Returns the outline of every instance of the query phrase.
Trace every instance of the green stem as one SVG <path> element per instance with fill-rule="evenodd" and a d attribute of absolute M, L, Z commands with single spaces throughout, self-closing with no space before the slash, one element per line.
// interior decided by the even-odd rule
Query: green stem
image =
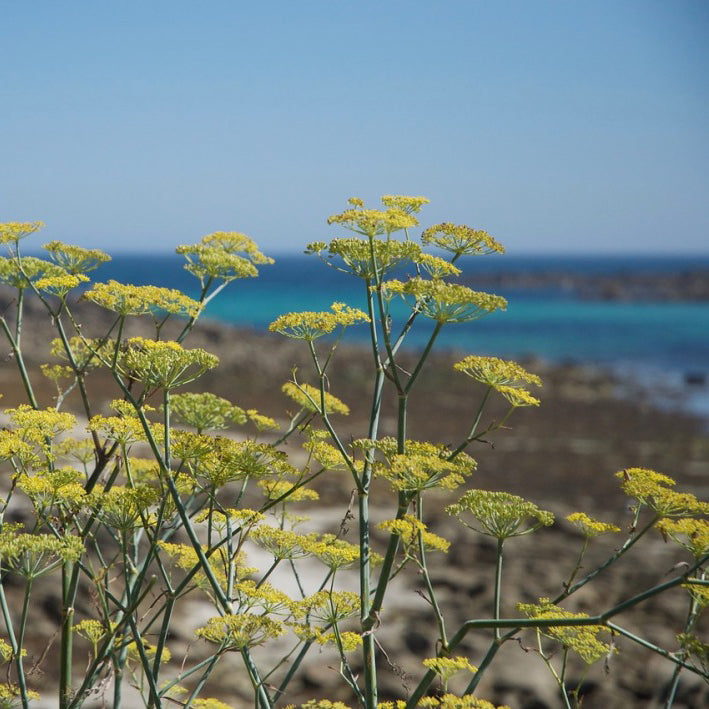
<path fill-rule="evenodd" d="M 417 379 L 432 349 L 436 339 L 442 328 L 443 323 L 437 322 L 435 327 L 419 360 L 405 388 L 405 393 L 409 393 Z"/>
<path fill-rule="evenodd" d="M 67 709 L 71 700 L 72 690 L 71 686 L 72 676 L 73 630 L 73 622 L 74 610 L 73 605 L 74 595 L 71 582 L 74 572 L 72 563 L 66 562 L 62 567 L 62 621 L 60 655 L 60 672 L 59 703 L 60 709 Z"/>
<path fill-rule="evenodd" d="M 500 617 L 502 569 L 503 563 L 503 549 L 504 539 L 500 538 L 497 541 L 497 553 L 495 577 L 494 598 L 494 617 L 497 621 Z M 499 641 L 501 634 L 499 628 L 495 628 L 495 639 Z"/>
<path fill-rule="evenodd" d="M 33 390 L 20 348 L 17 342 L 11 332 L 4 317 L 0 317 L 0 325 L 5 333 L 12 348 L 13 352 L 13 356 L 17 364 L 26 394 L 31 405 L 35 409 L 39 409 Z M 21 311 L 18 309 L 18 327 L 21 320 Z"/>
<path fill-rule="evenodd" d="M 436 595 L 430 577 L 426 561 L 425 546 L 423 540 L 423 535 L 420 531 L 417 535 L 418 548 L 420 560 L 420 567 L 435 616 L 438 627 L 442 651 L 446 652 L 448 645 L 444 618 L 438 603 Z M 417 500 L 416 511 L 419 522 L 423 523 L 422 496 L 419 492 Z"/>

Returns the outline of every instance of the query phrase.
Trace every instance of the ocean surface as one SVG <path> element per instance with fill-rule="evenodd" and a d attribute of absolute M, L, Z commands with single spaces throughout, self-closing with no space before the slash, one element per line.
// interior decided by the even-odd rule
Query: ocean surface
<path fill-rule="evenodd" d="M 709 302 L 625 302 L 585 299 L 562 285 L 537 288 L 510 287 L 496 290 L 510 301 L 506 312 L 497 312 L 471 323 L 445 325 L 437 344 L 463 353 L 492 354 L 509 358 L 535 356 L 556 362 L 591 363 L 608 367 L 624 376 L 653 387 L 669 403 L 709 416 Z M 260 267 L 260 277 L 232 282 L 207 308 L 204 316 L 262 330 L 281 313 L 304 310 L 325 310 L 336 300 L 365 309 L 363 281 L 326 266 L 317 256 L 280 255 L 274 265 Z M 552 272 L 586 277 L 633 274 L 667 274 L 709 267 L 709 257 L 643 257 L 633 256 L 555 257 L 489 256 L 462 260 L 467 284 L 476 289 L 475 275 L 496 273 L 530 275 Z M 181 256 L 117 255 L 93 274 L 95 280 L 115 279 L 125 283 L 150 284 L 178 288 L 193 296 L 197 291 L 198 281 L 184 270 Z M 423 347 L 431 327 L 421 319 L 406 340 L 408 347 Z M 348 329 L 347 339 L 366 341 L 368 328 L 360 326 Z M 394 327 L 407 314 L 403 306 L 394 311 Z"/>

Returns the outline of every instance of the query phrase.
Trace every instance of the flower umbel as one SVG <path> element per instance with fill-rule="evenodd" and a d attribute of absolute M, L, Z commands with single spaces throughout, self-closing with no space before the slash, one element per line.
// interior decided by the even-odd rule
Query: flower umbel
<path fill-rule="evenodd" d="M 310 341 L 331 333 L 339 327 L 344 328 L 362 322 L 369 322 L 369 317 L 361 310 L 347 306 L 343 303 L 335 302 L 331 307 L 332 312 L 311 312 L 289 313 L 279 317 L 269 325 L 269 330 L 297 339 Z"/>

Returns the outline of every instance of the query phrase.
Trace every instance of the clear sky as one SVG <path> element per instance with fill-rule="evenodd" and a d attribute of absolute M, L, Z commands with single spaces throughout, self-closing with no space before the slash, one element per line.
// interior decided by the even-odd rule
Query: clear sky
<path fill-rule="evenodd" d="M 44 220 L 44 237 L 110 250 L 168 250 L 218 229 L 248 232 L 267 252 L 299 251 L 307 241 L 335 236 L 324 220 L 355 194 L 372 202 L 385 193 L 427 195 L 432 201 L 424 222 L 454 221 L 489 230 L 513 252 L 709 252 L 709 3 L 705 0 L 486 0 L 397 0 L 147 1 L 0 0 L 0 221 Z"/>

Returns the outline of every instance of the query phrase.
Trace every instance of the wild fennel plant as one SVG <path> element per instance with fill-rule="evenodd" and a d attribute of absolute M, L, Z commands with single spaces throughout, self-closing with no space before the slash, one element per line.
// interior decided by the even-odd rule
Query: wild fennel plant
<path fill-rule="evenodd" d="M 0 224 L 0 239 L 9 249 L 0 263 L 0 280 L 16 290 L 12 310 L 0 317 L 28 402 L 6 412 L 10 425 L 0 432 L 0 458 L 4 463 L 0 537 L 1 574 L 18 576 L 23 591 L 21 607 L 11 606 L 4 583 L 0 587 L 0 610 L 5 624 L 0 646 L 7 681 L 0 685 L 0 706 L 28 706 L 38 695 L 32 687 L 34 665 L 57 662 L 59 707 L 73 709 L 100 695 L 117 707 L 129 705 L 124 692 L 130 684 L 149 708 L 176 705 L 218 709 L 227 705 L 210 695 L 210 679 L 219 663 L 230 663 L 250 684 L 256 709 L 286 705 L 292 680 L 315 647 L 331 646 L 339 660 L 339 671 L 352 703 L 364 707 L 494 707 L 474 692 L 502 645 L 525 634 L 536 637 L 536 651 L 556 680 L 563 706 L 577 706 L 584 672 L 614 654 L 618 635 L 674 663 L 667 704 L 671 706 L 682 671 L 709 678 L 709 647 L 694 633 L 699 615 L 709 601 L 705 568 L 709 553 L 708 504 L 675 489 L 671 477 L 634 467 L 619 473 L 621 488 L 633 503 L 634 521 L 625 539 L 601 565 L 588 572 L 583 567 L 586 549 L 601 534 L 621 534 L 620 527 L 576 512 L 568 517 L 585 538 L 577 563 L 565 579 L 560 571 L 557 596 L 518 605 L 519 617 L 502 618 L 504 552 L 517 538 L 554 523 L 553 514 L 515 495 L 474 488 L 474 446 L 505 425 L 518 408 L 540 403 L 529 388 L 542 386 L 540 378 L 511 361 L 471 354 L 454 366 L 480 398 L 464 438 L 451 446 L 408 438 L 409 399 L 443 327 L 473 321 L 506 307 L 504 298 L 475 291 L 454 281 L 465 258 L 504 250 L 487 232 L 445 222 L 422 231 L 420 245 L 409 237 L 427 198 L 385 195 L 380 209 L 369 209 L 357 198 L 328 222 L 355 235 L 307 246 L 327 264 L 361 280 L 360 304 L 334 303 L 329 311 L 288 313 L 274 320 L 269 329 L 303 342 L 313 364 L 306 383 L 296 371 L 282 389 L 297 407 L 286 425 L 215 395 L 176 392 L 219 364 L 214 354 L 182 346 L 206 304 L 234 279 L 257 276 L 259 266 L 271 263 L 250 238 L 235 232 L 217 232 L 176 250 L 186 258 L 186 269 L 200 281 L 196 299 L 172 289 L 90 281 L 87 274 L 109 258 L 105 253 L 53 241 L 45 245 L 46 260 L 21 255 L 20 240 L 42 228 L 40 222 Z M 435 488 L 459 497 L 444 509 L 472 531 L 494 538 L 498 554 L 489 579 L 495 591 L 490 615 L 450 628 L 432 580 L 427 555 L 447 551 L 451 543 L 428 529 L 424 501 Z M 380 702 L 377 682 L 378 631 L 387 621 L 386 600 L 392 578 L 409 570 L 420 575 L 436 633 L 437 656 L 422 659 L 421 674 L 408 696 Z M 656 528 L 691 558 L 672 578 L 588 615 L 560 605 L 633 550 L 638 541 Z M 372 372 L 369 425 L 359 438 L 345 437 L 335 418 L 349 412 L 328 372 L 346 327 L 368 327 Z M 349 477 L 354 493 L 358 544 L 350 544 L 338 530 L 322 534 L 300 532 L 290 504 L 318 498 L 310 483 L 339 470 Z M 678 585 L 687 590 L 688 612 L 675 649 L 664 649 L 618 623 L 617 615 Z M 51 351 L 58 360 L 41 371 L 58 386 L 55 406 L 41 409 L 22 350 L 23 309 L 28 292 L 43 304 L 57 333 Z M 44 575 L 56 579 L 61 612 L 57 656 L 29 657 L 25 647 L 35 582 Z M 210 603 L 213 615 L 196 629 L 194 645 L 171 663 L 170 633 L 183 606 L 196 596 Z M 389 539 L 379 553 L 373 549 L 370 498 L 377 478 L 391 489 L 391 518 L 376 525 Z M 87 337 L 75 315 L 75 293 L 113 315 L 100 336 Z M 432 322 L 429 339 L 412 368 L 401 366 L 402 348 L 409 333 L 426 319 Z M 110 413 L 91 397 L 91 371 L 109 371 L 116 387 Z M 466 634 L 475 632 L 489 636 L 488 651 L 478 659 L 457 654 Z M 392 391 L 397 409 L 396 436 L 380 435 L 381 406 Z M 316 591 L 307 591 L 298 566 L 306 556 L 322 564 Z M 155 338 L 126 337 L 126 321 L 136 317 L 153 319 Z M 78 390 L 86 425 L 61 409 L 73 390 Z M 494 396 L 509 404 L 504 416 L 486 421 L 486 407 Z M 298 464 L 281 450 L 283 443 L 301 440 L 305 461 Z M 272 585 L 276 569 L 292 573 L 294 594 Z M 449 679 L 461 672 L 470 676 L 462 697 L 448 692 Z M 341 569 L 358 569 L 358 591 L 340 587 Z M 258 546 L 272 561 L 266 568 L 251 567 L 248 553 Z M 169 321 L 183 319 L 174 340 L 162 339 Z M 318 699 L 303 707 L 346 707 L 343 702 Z M 222 433 L 231 426 L 247 427 L 239 437 Z M 574 684 L 569 667 L 586 668 Z M 88 589 L 89 603 L 78 603 L 80 589 Z"/>

